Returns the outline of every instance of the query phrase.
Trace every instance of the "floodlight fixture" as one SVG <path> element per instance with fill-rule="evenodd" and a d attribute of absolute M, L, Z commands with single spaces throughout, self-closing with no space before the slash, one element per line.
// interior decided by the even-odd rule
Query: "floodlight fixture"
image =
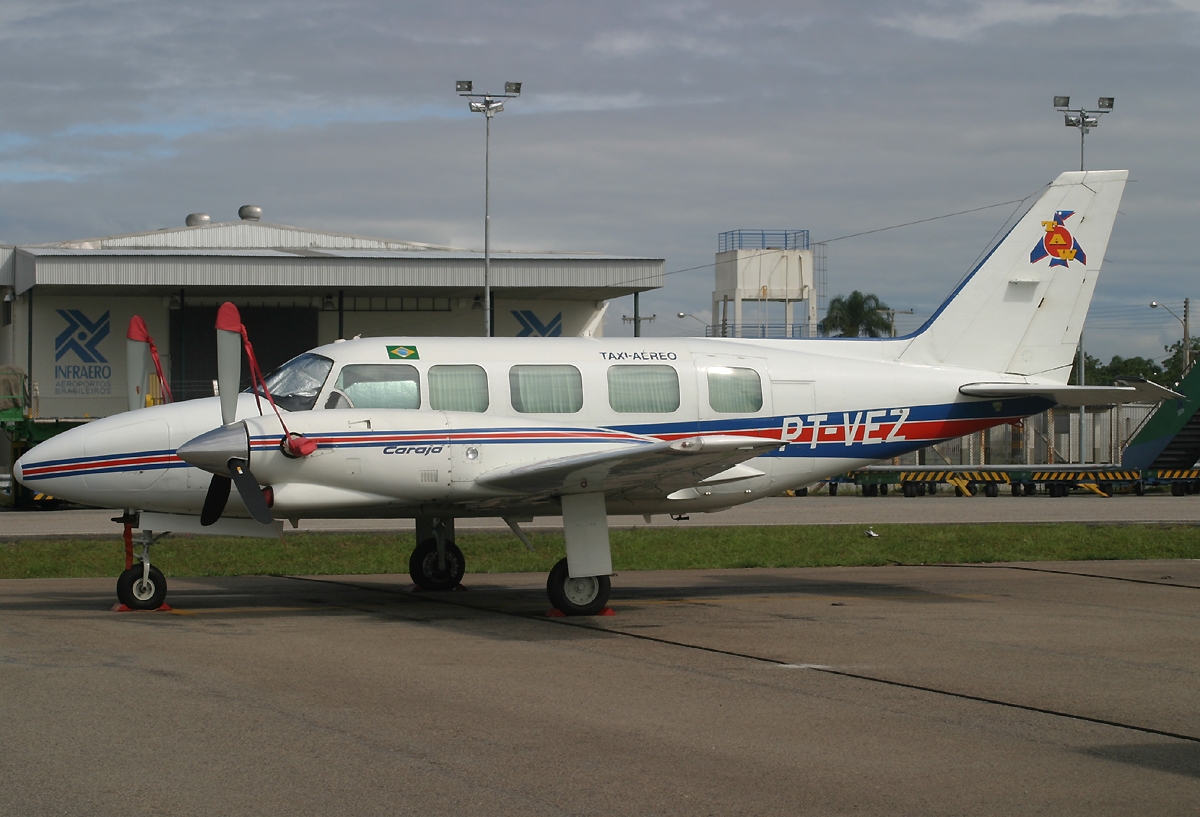
<path fill-rule="evenodd" d="M 1077 128 L 1080 133 L 1080 171 L 1084 170 L 1084 151 L 1086 134 L 1092 129 L 1098 127 L 1100 116 L 1112 110 L 1114 97 L 1099 97 L 1096 111 L 1082 108 L 1069 108 L 1070 96 L 1055 96 L 1054 98 L 1054 107 L 1064 114 L 1064 125 L 1069 128 Z"/>
<path fill-rule="evenodd" d="M 461 96 L 468 98 L 470 112 L 484 114 L 486 123 L 485 136 L 485 198 L 483 295 L 475 298 L 471 309 L 483 309 L 485 318 L 485 337 L 493 336 L 493 307 L 490 282 L 490 127 L 493 116 L 504 110 L 504 100 L 521 95 L 522 82 L 505 82 L 505 94 L 477 93 L 473 91 L 473 81 L 456 81 L 456 92 Z"/>

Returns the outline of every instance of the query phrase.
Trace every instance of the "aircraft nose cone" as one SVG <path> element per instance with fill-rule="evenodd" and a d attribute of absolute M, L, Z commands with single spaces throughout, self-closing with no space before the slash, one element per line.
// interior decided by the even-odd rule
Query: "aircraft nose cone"
<path fill-rule="evenodd" d="M 179 457 L 190 465 L 215 474 L 229 476 L 228 460 L 237 458 L 249 462 L 249 441 L 248 432 L 244 422 L 239 422 L 219 427 L 196 437 L 179 447 L 176 453 Z"/>

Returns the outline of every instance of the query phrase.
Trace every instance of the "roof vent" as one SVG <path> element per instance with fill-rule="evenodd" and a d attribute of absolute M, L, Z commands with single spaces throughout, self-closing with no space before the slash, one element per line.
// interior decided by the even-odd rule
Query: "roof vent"
<path fill-rule="evenodd" d="M 260 206 L 247 204 L 239 208 L 238 213 L 239 218 L 246 221 L 259 221 L 262 217 L 262 209 Z"/>
<path fill-rule="evenodd" d="M 185 224 L 190 227 L 207 225 L 212 221 L 209 215 L 205 213 L 191 213 L 186 216 Z"/>

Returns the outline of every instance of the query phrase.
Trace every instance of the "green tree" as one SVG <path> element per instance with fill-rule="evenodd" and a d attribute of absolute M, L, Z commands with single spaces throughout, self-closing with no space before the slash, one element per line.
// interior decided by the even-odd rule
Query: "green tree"
<path fill-rule="evenodd" d="M 857 337 L 861 336 L 878 337 L 891 333 L 892 319 L 886 312 L 889 307 L 873 294 L 865 294 L 855 290 L 848 296 L 838 295 L 829 302 L 825 319 L 821 324 L 824 334 L 832 336 Z"/>
<path fill-rule="evenodd" d="M 1164 373 L 1164 385 L 1171 385 L 1181 380 L 1184 373 L 1183 368 L 1183 341 L 1179 340 L 1169 346 L 1164 346 L 1164 350 L 1169 356 L 1163 361 L 1162 366 Z M 1200 359 L 1200 338 L 1193 338 L 1191 342 L 1190 360 L 1193 366 Z"/>
<path fill-rule="evenodd" d="M 1114 385 L 1116 378 L 1141 377 L 1165 385 L 1169 385 L 1171 376 L 1165 365 L 1157 363 L 1151 359 L 1140 357 L 1124 358 L 1118 355 L 1114 356 L 1108 364 L 1104 364 L 1100 359 L 1085 354 L 1086 361 L 1085 378 L 1086 385 Z M 1073 384 L 1078 384 L 1077 374 L 1078 362 L 1077 357 L 1069 381 Z"/>

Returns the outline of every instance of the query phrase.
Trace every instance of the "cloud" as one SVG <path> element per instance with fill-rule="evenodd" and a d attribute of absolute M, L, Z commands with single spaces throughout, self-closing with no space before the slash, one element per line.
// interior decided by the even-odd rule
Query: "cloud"
<path fill-rule="evenodd" d="M 1200 3 L 1190 0 L 1084 0 L 930 0 L 914 8 L 893 11 L 875 18 L 877 22 L 922 37 L 951 40 L 975 40 L 989 30 L 999 26 L 1049 26 L 1066 17 L 1086 17 L 1116 19 L 1134 15 L 1154 14 L 1173 9 L 1197 12 Z"/>

